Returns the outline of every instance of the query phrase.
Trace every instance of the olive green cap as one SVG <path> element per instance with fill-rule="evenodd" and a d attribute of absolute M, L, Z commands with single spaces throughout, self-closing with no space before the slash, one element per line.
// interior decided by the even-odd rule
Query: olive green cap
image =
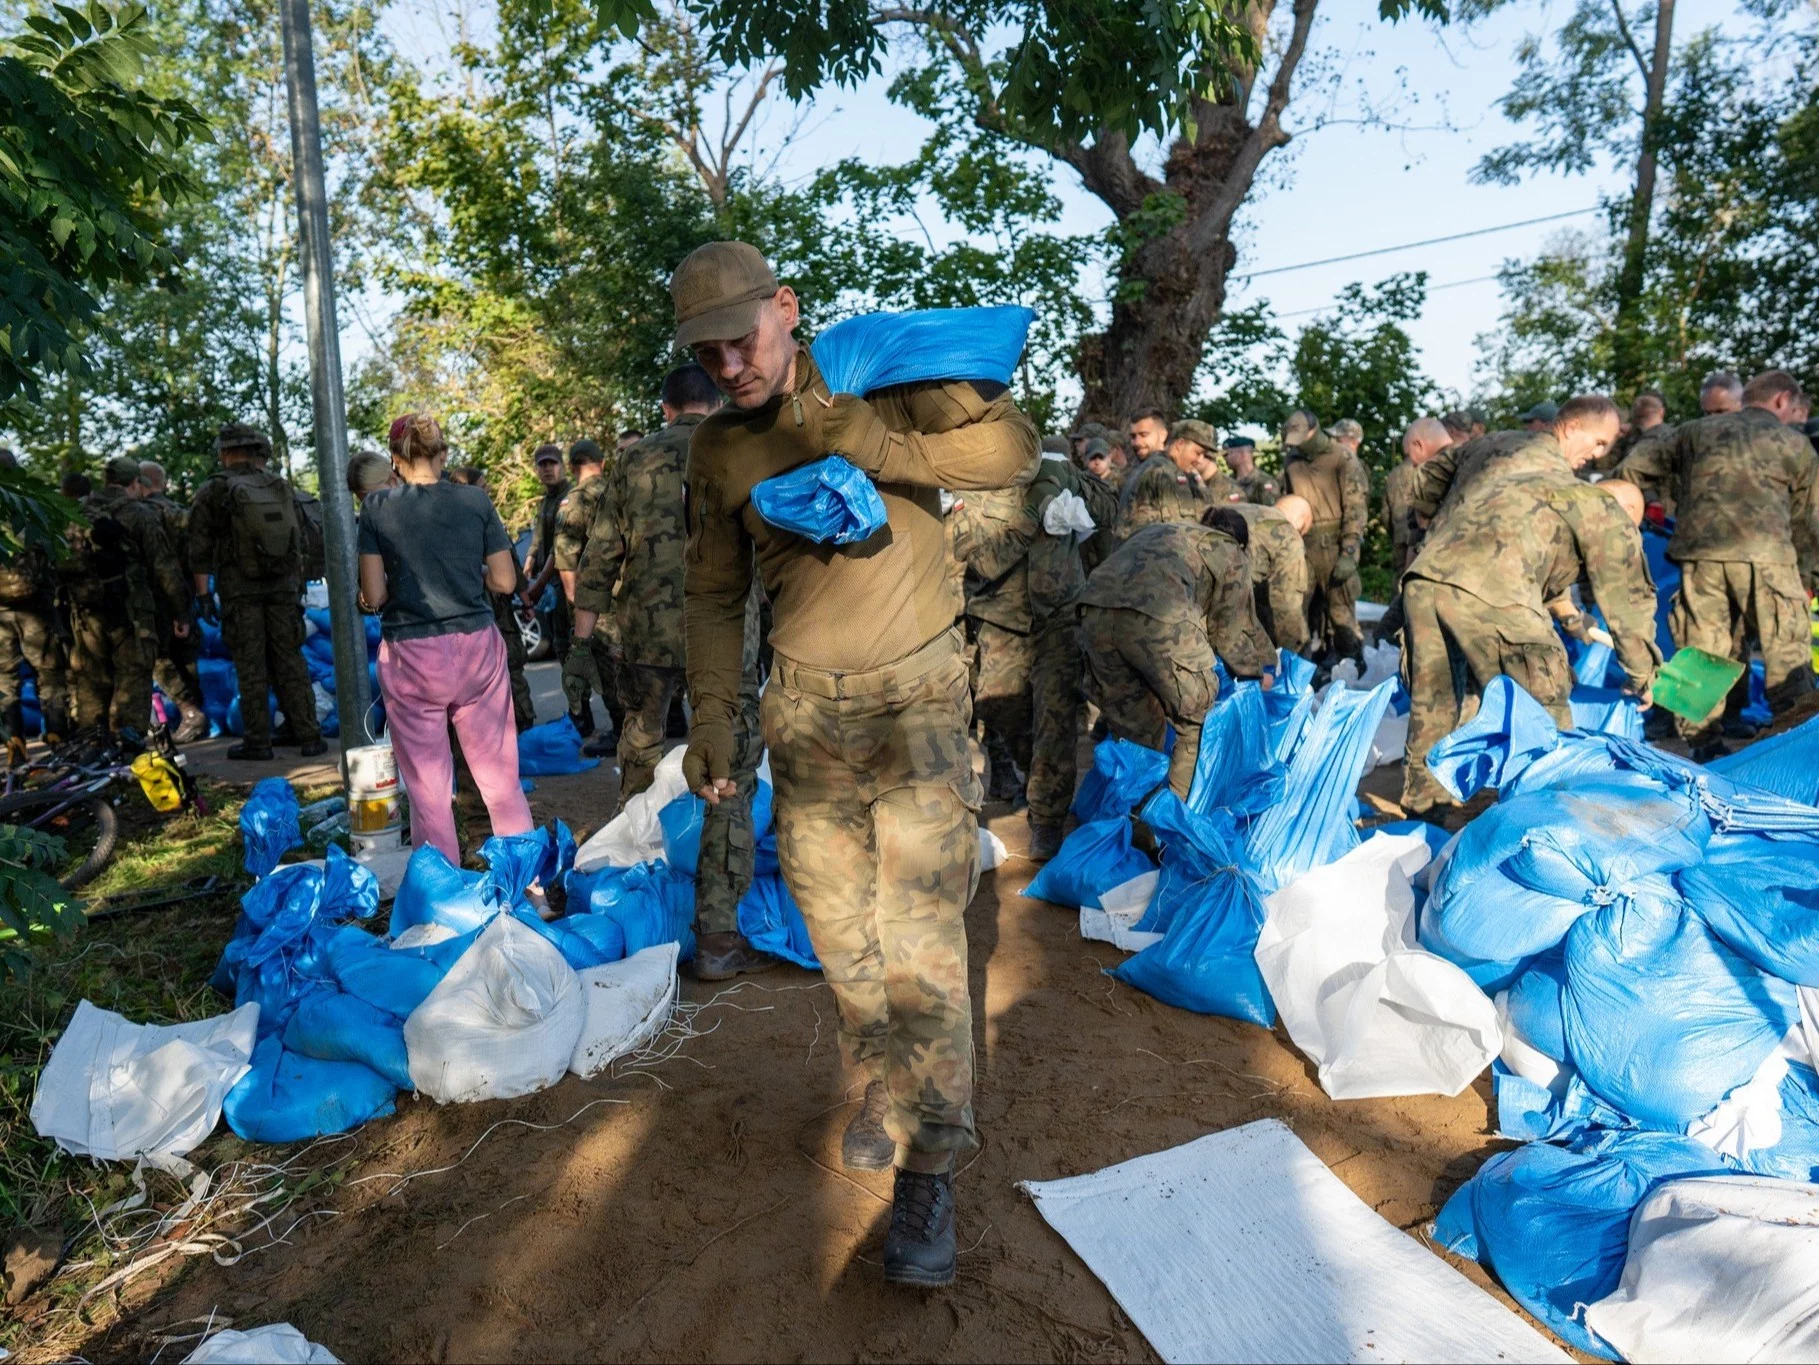
<path fill-rule="evenodd" d="M 218 433 L 216 445 L 217 453 L 233 450 L 243 450 L 269 459 L 271 453 L 271 444 L 266 434 L 254 426 L 238 423 L 230 423 L 223 426 Z"/>
<path fill-rule="evenodd" d="M 1356 420 L 1347 418 L 1335 421 L 1329 429 L 1330 434 L 1336 437 L 1362 440 L 1363 434 L 1363 428 Z"/>
<path fill-rule="evenodd" d="M 1168 439 L 1171 443 L 1180 440 L 1190 441 L 1210 453 L 1218 451 L 1220 447 L 1216 433 L 1211 425 L 1202 421 L 1190 419 L 1178 422 L 1170 431 Z"/>
<path fill-rule="evenodd" d="M 1070 440 L 1108 439 L 1111 433 L 1105 425 L 1097 422 L 1088 422 L 1068 434 Z"/>
<path fill-rule="evenodd" d="M 682 347 L 705 341 L 731 341 L 745 336 L 755 329 L 764 303 L 778 293 L 779 283 L 760 251 L 744 242 L 711 242 L 692 251 L 675 270 L 670 284 L 676 325 L 675 345 Z"/>
<path fill-rule="evenodd" d="M 1059 436 L 1049 436 L 1043 438 L 1041 444 L 1041 452 L 1063 455 L 1068 454 L 1070 449 L 1067 438 Z"/>
<path fill-rule="evenodd" d="M 1557 419 L 1559 411 L 1558 405 L 1550 401 L 1541 401 L 1519 416 L 1519 421 L 1539 421 L 1551 423 Z"/>
<path fill-rule="evenodd" d="M 1255 448 L 1256 443 L 1254 439 L 1244 435 L 1233 435 L 1225 439 L 1222 444 L 1224 449 L 1229 450 L 1239 448 Z"/>
<path fill-rule="evenodd" d="M 561 463 L 564 457 L 562 446 L 552 443 L 544 443 L 537 448 L 534 455 L 534 464 L 549 462 Z"/>
<path fill-rule="evenodd" d="M 1083 458 L 1088 459 L 1111 456 L 1111 448 L 1108 442 L 1103 438 L 1095 437 L 1087 440 L 1083 452 Z"/>
<path fill-rule="evenodd" d="M 111 485 L 125 486 L 139 480 L 142 476 L 140 461 L 131 456 L 119 455 L 109 459 L 104 468 L 104 476 L 107 483 Z"/>
<path fill-rule="evenodd" d="M 590 438 L 583 438 L 571 444 L 568 454 L 568 460 L 571 467 L 588 463 L 605 463 L 600 445 Z"/>

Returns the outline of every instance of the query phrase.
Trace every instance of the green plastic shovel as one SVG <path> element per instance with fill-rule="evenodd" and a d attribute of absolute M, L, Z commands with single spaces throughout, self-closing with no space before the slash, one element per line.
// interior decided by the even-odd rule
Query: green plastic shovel
<path fill-rule="evenodd" d="M 1701 721 L 1721 704 L 1732 687 L 1743 674 L 1746 666 L 1742 663 L 1692 647 L 1678 649 L 1657 674 L 1652 693 L 1654 703 L 1679 716 L 1692 721 Z"/>

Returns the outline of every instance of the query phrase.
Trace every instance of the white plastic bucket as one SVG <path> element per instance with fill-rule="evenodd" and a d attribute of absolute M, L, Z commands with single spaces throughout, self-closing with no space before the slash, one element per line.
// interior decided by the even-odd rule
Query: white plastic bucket
<path fill-rule="evenodd" d="M 349 830 L 350 835 L 369 838 L 395 832 L 401 825 L 400 790 L 395 755 L 390 743 L 356 747 L 346 751 Z"/>

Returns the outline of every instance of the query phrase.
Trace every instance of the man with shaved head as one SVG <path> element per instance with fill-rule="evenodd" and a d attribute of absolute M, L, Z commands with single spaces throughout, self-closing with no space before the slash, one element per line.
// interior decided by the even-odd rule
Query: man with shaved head
<path fill-rule="evenodd" d="M 1411 424 L 1402 436 L 1403 461 L 1388 473 L 1385 486 L 1385 517 L 1392 538 L 1392 560 L 1394 572 L 1399 576 L 1414 559 L 1426 530 L 1427 520 L 1416 512 L 1412 506 L 1417 470 L 1437 453 L 1455 443 L 1455 436 L 1440 418 L 1422 417 Z"/>

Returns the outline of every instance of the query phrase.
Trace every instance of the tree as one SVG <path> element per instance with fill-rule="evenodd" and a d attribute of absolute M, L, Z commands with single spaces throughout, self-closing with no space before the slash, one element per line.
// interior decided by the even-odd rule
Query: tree
<path fill-rule="evenodd" d="M 781 0 L 754 6 L 739 0 L 696 0 L 691 4 L 725 59 L 749 64 L 781 57 L 785 87 L 794 96 L 876 71 L 889 34 L 901 33 L 924 42 L 943 78 L 899 89 L 971 124 L 979 161 L 1033 153 L 1069 166 L 1113 214 L 1114 285 L 1106 330 L 1083 338 L 1073 362 L 1085 390 L 1080 416 L 1115 420 L 1143 405 L 1178 409 L 1191 389 L 1209 331 L 1223 310 L 1227 276 L 1236 260 L 1232 224 L 1267 157 L 1291 140 L 1285 120 L 1306 55 L 1320 0 L 1261 0 L 1216 7 L 1185 0 L 1097 0 L 1085 5 L 1014 6 L 983 1 L 896 5 L 859 0 Z M 647 0 L 599 0 L 602 19 L 628 33 L 655 16 Z M 1440 0 L 1380 0 L 1386 17 L 1415 9 L 1443 17 Z M 1164 141 L 1160 165 L 1147 166 L 1140 150 L 1145 134 Z"/>

